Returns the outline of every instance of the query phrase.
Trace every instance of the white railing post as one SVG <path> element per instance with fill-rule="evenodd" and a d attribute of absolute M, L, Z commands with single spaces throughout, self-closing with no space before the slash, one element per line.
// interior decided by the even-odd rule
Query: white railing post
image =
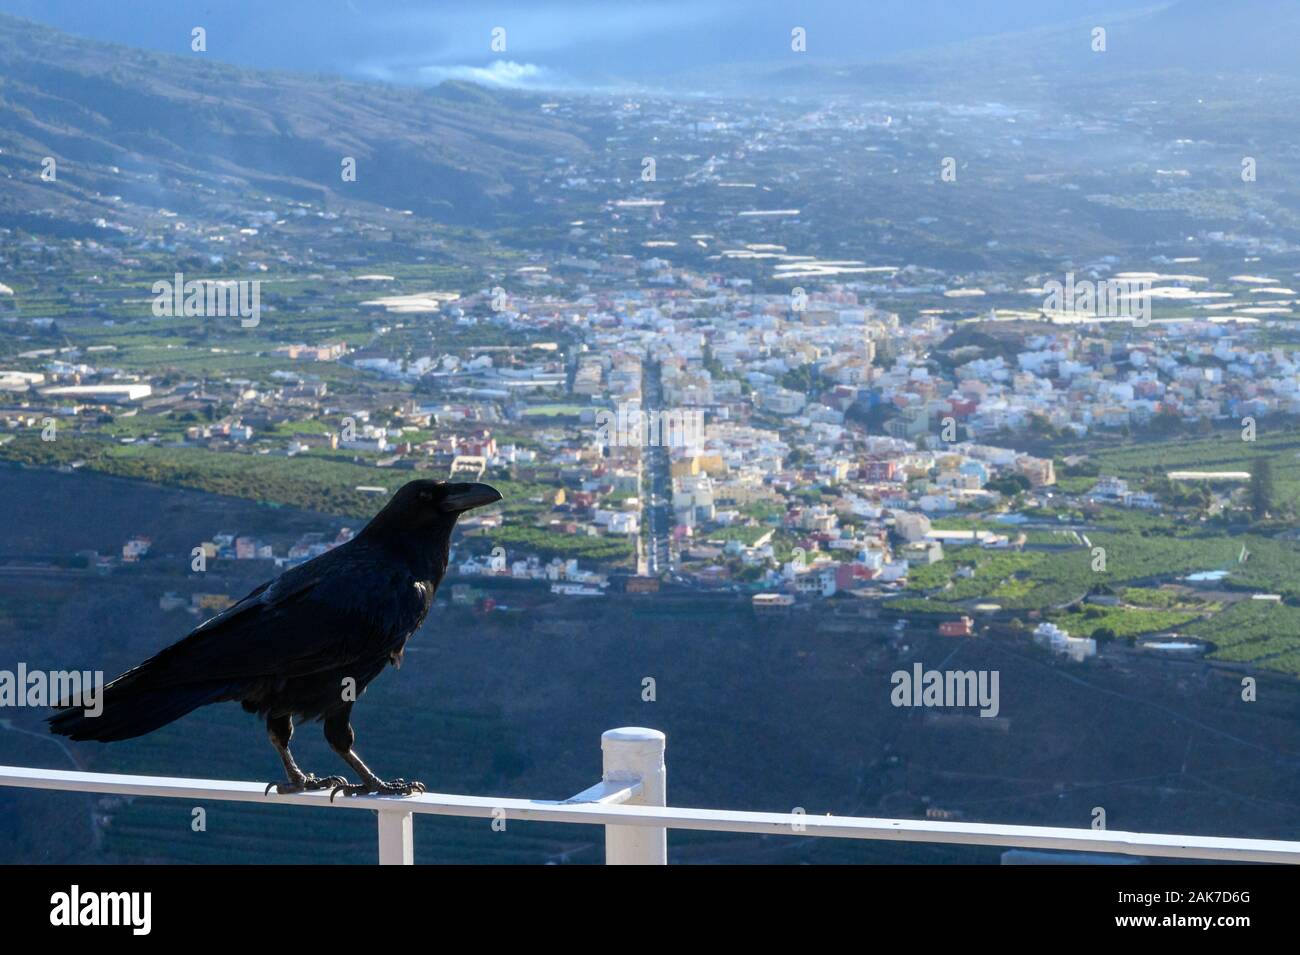
<path fill-rule="evenodd" d="M 392 810 L 381 810 L 377 812 L 378 822 L 379 865 L 413 865 L 413 816 L 410 811 Z"/>
<path fill-rule="evenodd" d="M 608 783 L 641 782 L 640 793 L 628 800 L 626 805 L 666 806 L 665 734 L 657 730 L 638 727 L 623 727 L 602 733 L 603 780 Z M 628 826 L 606 825 L 606 865 L 667 865 L 666 828 L 651 826 Z"/>

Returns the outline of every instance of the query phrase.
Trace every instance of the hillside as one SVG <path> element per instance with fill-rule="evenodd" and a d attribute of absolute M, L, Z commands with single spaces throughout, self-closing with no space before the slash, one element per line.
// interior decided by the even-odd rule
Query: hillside
<path fill-rule="evenodd" d="M 944 44 L 887 57 L 835 61 L 811 55 L 806 59 L 786 57 L 711 71 L 713 85 L 751 93 L 757 87 L 786 95 L 862 91 L 873 95 L 956 98 L 997 98 L 1007 102 L 1112 108 L 1109 94 L 1131 101 L 1134 85 L 1152 83 L 1167 90 L 1232 77 L 1234 93 L 1269 103 L 1268 89 L 1280 82 L 1290 89 L 1300 77 L 1300 61 L 1295 56 L 1293 39 L 1300 28 L 1300 7 L 1289 0 L 1241 0 L 1230 5 L 1208 0 L 1179 0 L 1153 4 L 1149 10 L 1104 16 L 1090 15 L 1051 26 Z M 1093 28 L 1105 28 L 1105 52 L 1093 50 Z M 686 83 L 700 82 L 703 74 L 686 74 Z M 1264 91 L 1239 82 L 1244 76 L 1251 85 L 1264 82 Z"/>
<path fill-rule="evenodd" d="M 77 38 L 21 19 L 0 15 L 0 217 L 21 224 L 30 216 L 51 214 L 71 222 L 122 212 L 123 203 L 193 213 L 260 197 L 377 204 L 451 222 L 486 224 L 499 209 L 528 195 L 534 174 L 556 157 L 584 154 L 583 129 L 544 116 L 535 99 L 458 84 L 423 90 L 358 83 L 327 76 L 254 71 L 222 64 L 204 53 L 170 56 Z M 48 155 L 58 160 L 58 191 L 40 180 L 41 159 Z M 342 182 L 341 160 L 356 158 L 356 182 Z"/>

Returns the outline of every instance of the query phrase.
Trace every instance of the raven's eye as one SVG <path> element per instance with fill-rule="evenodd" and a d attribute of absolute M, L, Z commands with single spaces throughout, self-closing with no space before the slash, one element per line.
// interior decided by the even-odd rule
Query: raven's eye
<path fill-rule="evenodd" d="M 431 491 L 421 491 L 419 495 L 420 499 L 424 501 L 433 501 L 433 495 Z"/>

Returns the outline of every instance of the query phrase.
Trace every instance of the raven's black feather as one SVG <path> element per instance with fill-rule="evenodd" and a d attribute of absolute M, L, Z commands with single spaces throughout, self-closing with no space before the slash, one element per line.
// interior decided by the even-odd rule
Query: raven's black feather
<path fill-rule="evenodd" d="M 401 651 L 407 639 L 422 624 L 446 569 L 451 533 L 464 500 L 488 503 L 500 496 L 487 486 L 414 481 L 404 486 L 355 539 L 288 571 L 194 629 L 186 637 L 114 680 L 102 692 L 103 713 L 93 717 L 78 709 L 65 709 L 49 718 L 52 732 L 79 740 L 113 741 L 146 734 L 205 704 L 238 699 L 245 709 L 266 715 L 319 719 L 349 704 L 343 689 L 348 678 L 358 695 Z"/>

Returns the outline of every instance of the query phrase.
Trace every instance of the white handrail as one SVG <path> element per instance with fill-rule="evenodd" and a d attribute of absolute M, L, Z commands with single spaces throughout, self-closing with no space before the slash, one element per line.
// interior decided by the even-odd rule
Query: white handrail
<path fill-rule="evenodd" d="M 607 864 L 665 864 L 667 828 L 785 835 L 1104 852 L 1143 856 L 1300 864 L 1300 842 L 1291 841 L 925 820 L 893 819 L 669 807 L 665 805 L 663 733 L 653 730 L 623 727 L 603 734 L 604 770 L 602 781 L 566 801 L 555 801 L 428 793 L 404 797 L 366 796 L 330 798 L 328 791 L 266 795 L 264 783 L 96 773 L 0 766 L 0 785 L 26 788 L 155 797 L 267 803 L 377 811 L 379 819 L 379 857 L 382 864 L 412 864 L 413 814 L 422 814 L 605 826 Z"/>

